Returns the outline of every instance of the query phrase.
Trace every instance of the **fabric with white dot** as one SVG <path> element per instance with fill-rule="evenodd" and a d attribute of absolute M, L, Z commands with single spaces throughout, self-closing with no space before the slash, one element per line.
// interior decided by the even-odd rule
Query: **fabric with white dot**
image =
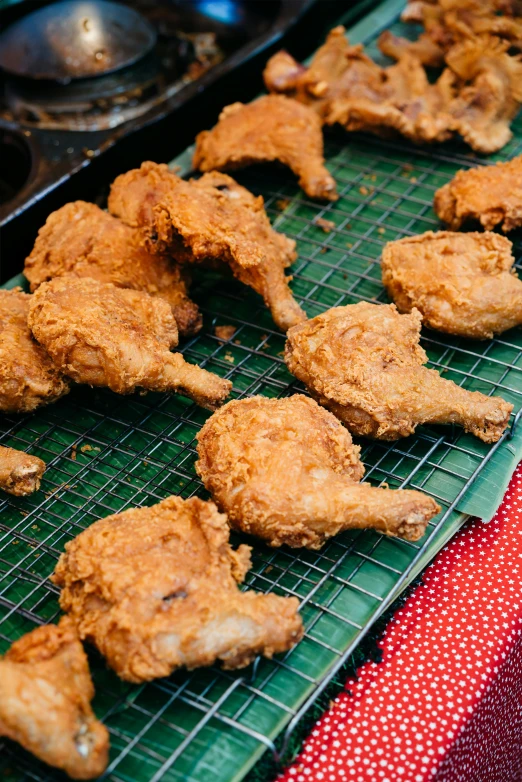
<path fill-rule="evenodd" d="M 365 664 L 316 725 L 297 760 L 279 778 L 279 782 L 427 782 L 522 782 L 522 462 L 514 475 L 501 507 L 489 525 L 476 520 L 469 521 L 425 572 L 422 584 L 415 590 L 390 623 L 381 642 L 383 662 Z"/>

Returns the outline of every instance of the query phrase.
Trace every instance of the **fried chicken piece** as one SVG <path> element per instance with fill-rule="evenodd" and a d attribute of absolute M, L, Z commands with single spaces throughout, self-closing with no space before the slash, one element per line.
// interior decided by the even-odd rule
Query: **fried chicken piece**
<path fill-rule="evenodd" d="M 396 59 L 406 52 L 416 55 L 426 65 L 442 66 L 446 55 L 455 44 L 483 35 L 495 35 L 505 40 L 510 47 L 522 49 L 522 8 L 519 3 L 502 0 L 438 0 L 434 2 L 419 2 L 415 0 L 406 7 L 402 15 L 403 21 L 411 21 L 422 24 L 426 30 L 414 41 L 394 36 L 387 31 L 381 35 L 378 45 L 382 52 Z M 439 54 L 438 62 L 436 55 L 437 50 Z"/>
<path fill-rule="evenodd" d="M 0 661 L 0 735 L 15 741 L 49 765 L 59 768 L 75 779 L 91 779 L 102 774 L 108 764 L 109 736 L 107 730 L 96 718 L 90 705 L 94 692 L 86 656 L 71 621 L 64 616 L 59 624 L 39 627 L 16 641 Z"/>
<path fill-rule="evenodd" d="M 402 313 L 410 313 L 414 307 L 420 311 L 424 324 L 435 330 L 475 339 L 488 339 L 522 323 L 522 283 L 513 267 L 512 243 L 506 238 L 494 233 L 456 233 L 445 231 L 436 233 L 430 232 L 388 243 L 384 248 L 382 260 L 382 278 L 388 293 Z"/>
<path fill-rule="evenodd" d="M 151 297 L 145 292 L 119 288 L 93 279 L 64 276 L 42 284 L 33 295 L 29 315 L 29 325 L 35 337 L 45 348 L 57 366 L 76 382 L 97 386 L 107 386 L 114 392 L 124 394 L 140 389 L 181 393 L 212 411 L 228 396 L 232 383 L 186 361 L 180 353 L 170 353 L 169 349 L 177 345 L 177 329 L 170 305 L 161 298 Z"/>
<path fill-rule="evenodd" d="M 154 252 L 170 252 L 180 263 L 207 262 L 213 266 L 228 265 L 235 276 L 262 296 L 277 325 L 284 331 L 307 318 L 293 297 L 283 270 L 296 259 L 294 241 L 275 231 L 271 226 L 264 209 L 262 196 L 255 197 L 226 174 L 211 172 L 196 180 L 185 181 L 178 177 L 164 165 L 146 162 L 140 168 L 119 176 L 112 185 L 109 201 L 109 210 L 128 224 L 141 230 L 148 248 Z"/>
<path fill-rule="evenodd" d="M 321 120 L 312 109 L 284 96 L 269 95 L 260 98 L 249 104 L 235 103 L 224 108 L 215 127 L 210 131 L 203 131 L 197 137 L 193 164 L 195 168 L 204 171 L 218 170 L 223 171 L 238 169 L 254 163 L 277 160 L 290 168 L 299 179 L 299 185 L 312 198 L 337 200 L 336 183 L 324 165 L 324 150 Z"/>
<path fill-rule="evenodd" d="M 417 40 L 413 41 L 396 35 L 389 30 L 385 30 L 381 34 L 378 40 L 378 45 L 383 54 L 397 61 L 398 61 L 406 54 L 413 56 L 423 65 L 429 67 L 442 67 L 444 64 L 444 50 L 426 33 L 422 33 Z"/>
<path fill-rule="evenodd" d="M 208 420 L 197 435 L 199 460 L 195 467 L 220 509 L 227 513 L 229 523 L 235 528 L 262 538 L 272 546 L 288 545 L 294 547 L 320 548 L 327 539 L 347 529 L 372 528 L 389 535 L 414 540 L 421 538 L 428 522 L 440 509 L 434 500 L 417 491 L 405 490 L 395 491 L 359 483 L 365 471 L 359 457 L 360 448 L 353 445 L 349 432 L 333 415 L 305 396 L 295 395 L 284 399 L 269 399 L 260 396 L 230 402 Z"/>
<path fill-rule="evenodd" d="M 51 214 L 39 232 L 34 248 L 26 260 L 24 272 L 31 285 L 31 290 L 35 291 L 42 282 L 67 274 L 96 279 L 102 282 L 110 282 L 119 287 L 145 291 L 151 295 L 164 298 L 171 306 L 181 335 L 192 335 L 201 329 L 202 321 L 197 306 L 188 296 L 188 275 L 166 255 L 154 255 L 143 249 L 140 233 L 121 222 L 94 204 L 78 201 L 67 204 Z"/>
<path fill-rule="evenodd" d="M 381 68 L 365 54 L 362 45 L 350 46 L 343 26 L 338 26 L 330 32 L 325 43 L 315 54 L 309 68 L 300 67 L 286 51 L 275 54 L 268 63 L 264 73 L 265 84 L 270 92 L 282 92 L 314 108 L 328 126 L 339 122 L 347 131 L 367 130 L 380 136 L 395 131 L 415 141 L 429 142 L 442 141 L 450 137 L 449 119 L 444 110 L 452 98 L 454 77 L 448 72 L 444 73 L 436 84 L 430 84 L 424 69 L 416 57 L 406 53 L 398 63 L 388 68 Z"/>
<path fill-rule="evenodd" d="M 15 496 L 25 496 L 39 490 L 41 479 L 46 467 L 45 463 L 37 457 L 12 448 L 0 446 L 0 489 Z"/>
<path fill-rule="evenodd" d="M 419 344 L 421 314 L 414 308 L 410 314 L 400 315 L 394 305 L 361 303 L 334 308 L 290 330 L 285 349 L 285 361 L 290 371 L 307 386 L 318 402 L 329 409 L 355 434 L 385 440 L 395 440 L 413 433 L 417 425 L 424 423 L 456 423 L 485 442 L 496 442 L 507 427 L 513 406 L 499 397 L 488 397 L 478 392 L 471 392 L 440 376 L 437 371 L 424 367 L 428 357 Z"/>
<path fill-rule="evenodd" d="M 31 296 L 18 289 L 0 290 L 0 410 L 9 413 L 21 413 L 30 412 L 43 405 L 54 402 L 69 391 L 69 382 L 56 368 L 44 349 L 34 340 L 27 323 Z"/>
<path fill-rule="evenodd" d="M 81 638 L 95 644 L 121 679 L 137 683 L 168 675 L 181 666 L 191 669 L 212 664 L 219 659 L 227 669 L 244 668 L 260 653 L 268 657 L 291 648 L 302 636 L 302 622 L 297 612 L 299 600 L 237 589 L 250 568 L 250 547 L 241 545 L 235 552 L 229 544 L 229 530 L 225 516 L 219 513 L 213 503 L 194 498 L 186 500 L 172 496 L 152 507 L 135 508 L 96 522 L 67 545 L 51 580 L 62 588 L 60 604 L 76 624 Z"/>
<path fill-rule="evenodd" d="M 503 231 L 508 232 L 522 224 L 522 155 L 509 161 L 493 165 L 458 171 L 452 180 L 437 191 L 434 200 L 434 208 L 439 218 L 456 231 L 467 221 L 479 221 L 485 230 L 491 230 L 500 224 Z"/>
<path fill-rule="evenodd" d="M 508 52 L 510 43 L 491 36 L 481 36 L 470 40 L 466 40 L 454 46 L 446 56 L 447 64 L 460 80 L 461 85 L 456 96 L 451 102 L 448 110 L 452 117 L 451 128 L 460 134 L 464 140 L 477 152 L 488 154 L 498 151 L 513 137 L 510 124 L 518 112 L 522 99 L 522 68 L 521 55 L 511 56 Z"/>
<path fill-rule="evenodd" d="M 395 131 L 416 142 L 442 142 L 458 132 L 475 151 L 489 153 L 501 149 L 512 136 L 509 124 L 517 112 L 522 100 L 522 65 L 519 55 L 513 56 L 508 53 L 509 43 L 489 35 L 463 41 L 452 47 L 445 56 L 448 66 L 435 84 L 431 84 L 419 59 L 409 50 L 402 50 L 399 41 L 388 34 L 383 41 L 389 45 L 388 54 L 394 49 L 399 59 L 396 64 L 384 69 L 364 54 L 362 46 L 350 46 L 344 34 L 344 28 L 338 27 L 331 31 L 324 46 L 319 49 L 308 69 L 298 68 L 287 53 L 276 54 L 269 62 L 265 71 L 265 83 L 271 92 L 283 92 L 315 108 L 328 126 L 339 122 L 348 131 L 368 130 L 378 135 Z M 424 39 L 416 47 L 426 48 Z"/>

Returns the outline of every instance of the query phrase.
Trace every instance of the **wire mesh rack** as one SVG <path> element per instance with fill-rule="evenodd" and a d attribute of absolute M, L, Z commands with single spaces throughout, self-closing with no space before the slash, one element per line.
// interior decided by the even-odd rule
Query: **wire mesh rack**
<path fill-rule="evenodd" d="M 266 748 L 277 754 L 274 741 L 283 731 L 286 741 L 319 692 L 325 687 L 370 626 L 460 525 L 474 490 L 492 465 L 507 480 L 514 449 L 508 447 L 509 433 L 492 448 L 452 427 L 420 427 L 415 435 L 397 443 L 362 442 L 367 481 L 417 489 L 433 495 L 444 509 L 430 524 L 425 538 L 417 543 L 386 538 L 371 531 L 352 531 L 331 540 L 319 551 L 274 550 L 254 541 L 253 566 L 245 581 L 248 588 L 298 596 L 307 633 L 297 648 L 274 660 L 259 660 L 245 673 L 226 672 L 214 667 L 135 686 L 118 681 L 95 652 L 89 652 L 96 693 L 94 709 L 110 730 L 112 748 L 109 768 L 103 778 L 117 782 L 240 780 Z M 28 498 L 3 498 L 0 502 L 0 653 L 25 632 L 58 617 L 57 590 L 48 579 L 65 544 L 97 519 L 133 506 L 152 504 L 172 494 L 207 497 L 194 470 L 196 434 L 208 414 L 183 398 L 154 394 L 121 398 L 107 391 L 77 388 L 56 404 L 24 418 L 4 417 L 0 423 L 0 442 L 38 454 L 48 465 L 41 491 Z M 270 167 L 244 172 L 237 179 L 265 197 L 267 210 L 276 228 L 297 240 L 299 256 L 293 270 L 293 292 L 311 317 L 330 307 L 366 300 L 386 301 L 380 278 L 379 258 L 385 242 L 439 227 L 432 208 L 433 193 L 461 167 L 477 162 L 459 144 L 424 151 L 406 144 L 332 133 L 325 146 L 328 165 L 338 183 L 340 198 L 335 204 L 321 205 L 308 200 L 287 173 Z M 206 318 L 203 332 L 184 346 L 185 358 L 234 381 L 234 396 L 284 396 L 303 389 L 287 372 L 282 357 L 285 342 L 256 296 L 238 283 L 208 273 L 197 276 L 194 294 Z M 515 405 L 512 433 L 522 406 L 522 330 L 514 330 L 484 344 L 425 332 L 422 341 L 433 366 L 460 385 L 489 394 L 499 394 Z M 5 780 L 54 780 L 62 777 L 11 743 L 0 740 L 0 772 Z M 513 141 L 497 160 L 522 152 L 522 125 L 518 123 Z M 215 325 L 235 325 L 236 331 L 228 341 L 214 335 Z M 321 216 L 335 225 L 328 233 L 315 223 Z M 386 9 L 397 17 L 397 3 L 386 2 Z"/>

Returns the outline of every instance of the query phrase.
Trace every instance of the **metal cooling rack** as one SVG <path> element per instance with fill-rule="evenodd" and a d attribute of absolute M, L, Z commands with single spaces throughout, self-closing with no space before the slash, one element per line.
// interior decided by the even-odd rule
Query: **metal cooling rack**
<path fill-rule="evenodd" d="M 140 687 L 119 682 L 95 652 L 89 654 L 96 689 L 95 710 L 111 731 L 111 763 L 103 779 L 124 782 L 239 780 L 266 749 L 278 754 L 274 741 L 284 731 L 283 749 L 297 723 L 348 657 L 373 622 L 460 526 L 478 490 L 494 491 L 485 478 L 490 467 L 506 482 L 513 467 L 513 448 L 507 448 L 508 434 L 492 448 L 452 427 L 420 427 L 415 435 L 397 443 L 361 443 L 369 481 L 422 490 L 434 496 L 443 508 L 420 543 L 385 538 L 371 531 L 346 533 L 328 542 L 321 551 L 272 550 L 254 541 L 253 566 L 247 577 L 247 587 L 300 597 L 306 636 L 294 650 L 276 660 L 260 660 L 247 672 L 232 673 L 213 668 L 175 675 Z M 47 580 L 66 542 L 98 518 L 138 505 L 150 505 L 172 494 L 206 496 L 194 471 L 195 435 L 208 415 L 186 399 L 154 394 L 122 398 L 105 391 L 78 388 L 60 402 L 26 418 L 5 417 L 0 424 L 0 443 L 25 449 L 45 459 L 48 465 L 41 491 L 28 499 L 4 498 L 0 501 L 0 652 L 38 624 L 55 621 L 58 614 L 57 589 Z M 311 317 L 332 306 L 367 300 L 385 301 L 378 262 L 384 242 L 439 227 L 431 208 L 434 191 L 473 158 L 459 145 L 423 151 L 405 144 L 338 134 L 327 138 L 327 161 L 342 194 L 338 202 L 325 206 L 309 201 L 285 172 L 264 168 L 237 176 L 242 183 L 265 196 L 267 209 L 277 228 L 298 240 L 299 257 L 294 267 L 293 291 Z M 287 372 L 282 357 L 284 339 L 255 295 L 237 283 L 206 274 L 199 277 L 193 292 L 204 313 L 205 330 L 183 347 L 186 358 L 233 380 L 235 397 L 254 395 L 283 396 L 303 389 Z M 460 385 L 489 394 L 498 393 L 515 404 L 513 432 L 522 406 L 522 330 L 514 330 L 491 342 L 479 343 L 424 332 L 423 343 L 433 366 Z M 14 744 L 0 742 L 0 772 L 6 781 L 62 779 L 62 775 L 41 764 Z M 234 324 L 238 331 L 226 342 L 214 336 L 214 325 Z M 522 150 L 522 128 L 519 123 L 515 141 L 502 153 L 502 160 Z M 313 223 L 320 216 L 336 223 L 328 235 Z M 386 13 L 397 15 L 397 2 L 386 2 L 380 20 L 387 25 Z"/>

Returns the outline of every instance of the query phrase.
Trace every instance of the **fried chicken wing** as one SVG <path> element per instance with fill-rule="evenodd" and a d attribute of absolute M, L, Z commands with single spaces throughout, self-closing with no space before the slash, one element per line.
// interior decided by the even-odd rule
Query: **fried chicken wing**
<path fill-rule="evenodd" d="M 0 411 L 14 413 L 30 412 L 43 405 L 54 402 L 69 391 L 69 383 L 63 374 L 58 371 L 44 349 L 34 340 L 27 323 L 31 296 L 18 289 L 0 290 Z"/>
<path fill-rule="evenodd" d="M 478 221 L 488 231 L 501 224 L 502 231 L 508 232 L 522 224 L 522 155 L 509 161 L 493 165 L 458 171 L 452 180 L 437 191 L 434 200 L 434 208 L 439 218 L 452 229 L 456 230 L 469 221 Z"/>
<path fill-rule="evenodd" d="M 197 435 L 199 460 L 195 467 L 220 509 L 226 512 L 231 526 L 261 538 L 274 547 L 284 543 L 294 547 L 320 548 L 326 540 L 344 530 L 354 528 L 372 528 L 390 535 L 417 541 L 424 533 L 427 523 L 440 509 L 433 499 L 415 491 L 395 491 L 359 483 L 365 471 L 359 457 L 360 448 L 353 445 L 349 432 L 333 415 L 305 396 L 296 395 L 285 399 L 268 399 L 261 396 L 230 402 L 208 420 Z"/>
<path fill-rule="evenodd" d="M 0 735 L 15 741 L 49 765 L 59 768 L 75 779 L 91 779 L 103 773 L 108 763 L 109 738 L 107 730 L 96 718 L 90 705 L 94 692 L 86 656 L 71 621 L 64 617 L 59 624 L 39 627 L 16 641 L 0 661 Z"/>
<path fill-rule="evenodd" d="M 264 209 L 262 196 L 256 197 L 225 174 L 217 172 L 206 173 L 201 179 L 187 182 L 178 177 L 165 166 L 147 162 L 140 167 L 118 177 L 112 185 L 109 201 L 109 210 L 129 225 L 140 228 L 149 249 L 155 252 L 170 252 L 180 263 L 209 262 L 214 266 L 226 264 L 240 281 L 251 287 L 263 297 L 277 325 L 285 331 L 292 325 L 305 320 L 306 316 L 293 297 L 283 270 L 296 259 L 294 241 L 275 231 L 271 226 Z"/>
<path fill-rule="evenodd" d="M 208 409 L 215 409 L 228 395 L 232 384 L 212 373 L 186 362 L 180 353 L 172 353 L 168 350 L 177 344 L 177 327 L 171 308 L 163 299 L 150 296 L 144 292 L 121 288 L 89 278 L 64 276 L 42 284 L 33 295 L 29 316 L 29 325 L 39 343 L 43 345 L 57 366 L 76 382 L 97 386 L 106 386 L 117 393 L 131 393 L 138 388 L 149 390 L 182 393 Z"/>
<path fill-rule="evenodd" d="M 210 131 L 203 131 L 196 137 L 196 147 L 193 162 L 195 168 L 204 171 L 218 170 L 225 171 L 242 168 L 253 163 L 277 160 L 290 168 L 299 179 L 299 185 L 312 198 L 333 200 L 337 198 L 335 181 L 324 166 L 322 126 L 321 120 L 311 108 L 284 96 L 269 95 L 260 98 L 249 104 L 235 103 L 224 108 L 215 127 Z"/>
<path fill-rule="evenodd" d="M 0 446 L 0 489 L 15 496 L 25 496 L 39 490 L 41 479 L 46 467 L 45 463 L 37 457 L 15 449 Z"/>
<path fill-rule="evenodd" d="M 452 97 L 453 79 L 445 73 L 436 84 L 430 84 L 425 71 L 417 58 L 407 54 L 397 64 L 385 69 L 379 66 L 365 54 L 362 45 L 350 46 L 343 27 L 339 25 L 330 32 L 325 43 L 315 54 L 309 68 L 302 68 L 285 52 L 276 53 L 268 63 L 264 73 L 265 84 L 270 92 L 282 92 L 314 108 L 327 125 L 340 124 L 348 131 L 368 130 L 379 135 L 395 131 L 413 140 L 427 142 L 442 141 L 450 137 L 445 106 Z"/>
<path fill-rule="evenodd" d="M 330 410 L 355 434 L 385 440 L 395 440 L 413 433 L 417 425 L 424 423 L 456 423 L 485 442 L 496 442 L 507 427 L 513 406 L 499 397 L 488 397 L 478 392 L 471 392 L 440 376 L 438 372 L 423 366 L 427 360 L 426 352 L 419 345 L 421 314 L 414 308 L 410 314 L 400 315 L 394 305 L 380 305 L 361 302 L 354 305 L 334 308 L 290 330 L 285 349 L 285 361 L 290 371 L 307 386 L 318 402 Z"/>
<path fill-rule="evenodd" d="M 384 248 L 382 260 L 382 278 L 388 293 L 402 313 L 410 313 L 414 307 L 420 311 L 424 324 L 435 330 L 476 339 L 490 339 L 495 335 L 522 323 L 522 284 L 513 267 L 512 243 L 506 238 L 494 233 L 458 233 L 443 231 L 438 233 L 430 232 L 388 243 Z"/>
<path fill-rule="evenodd" d="M 296 599 L 239 590 L 236 584 L 242 582 L 250 567 L 250 547 L 242 545 L 235 551 L 231 548 L 226 517 L 218 512 L 214 504 L 194 498 L 171 497 L 150 508 L 135 508 L 96 522 L 67 545 L 51 579 L 62 588 L 60 604 L 77 626 L 80 637 L 94 643 L 120 677 L 128 681 L 140 682 L 166 676 L 181 666 L 191 669 L 210 665 L 219 660 L 227 670 L 247 666 L 258 653 L 268 657 L 291 648 L 301 637 L 303 630 Z"/>
<path fill-rule="evenodd" d="M 34 292 L 42 282 L 67 274 L 96 279 L 102 282 L 110 282 L 119 287 L 145 291 L 151 295 L 163 298 L 171 305 L 181 335 L 191 335 L 200 330 L 202 322 L 197 306 L 188 297 L 188 280 L 186 272 L 167 256 L 150 254 L 142 245 L 140 232 L 123 223 L 94 204 L 78 201 L 67 204 L 51 214 L 39 232 L 34 248 L 26 260 L 24 272 Z"/>

